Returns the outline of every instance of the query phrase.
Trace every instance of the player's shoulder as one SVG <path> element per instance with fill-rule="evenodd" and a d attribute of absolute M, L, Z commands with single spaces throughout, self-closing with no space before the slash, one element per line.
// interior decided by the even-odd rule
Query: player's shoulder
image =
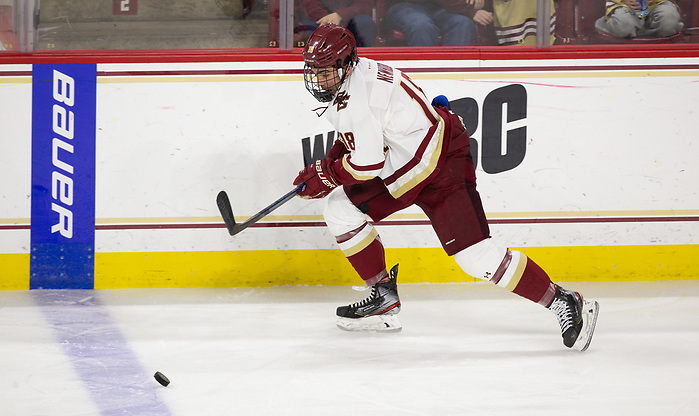
<path fill-rule="evenodd" d="M 379 81 L 391 84 L 399 77 L 400 71 L 385 63 L 366 58 L 360 58 L 359 60 L 358 67 L 363 74 L 365 79 L 371 82 Z"/>
<path fill-rule="evenodd" d="M 393 94 L 397 84 L 395 81 L 400 77 L 395 70 L 390 66 L 377 61 L 365 58 L 360 58 L 357 68 L 361 74 L 356 80 L 356 87 L 363 90 L 363 94 L 366 94 L 364 99 L 371 108 L 387 108 L 390 98 Z"/>

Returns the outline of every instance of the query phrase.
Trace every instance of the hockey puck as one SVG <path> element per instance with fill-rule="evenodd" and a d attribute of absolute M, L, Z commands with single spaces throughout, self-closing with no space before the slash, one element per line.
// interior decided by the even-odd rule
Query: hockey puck
<path fill-rule="evenodd" d="M 170 381 L 165 375 L 158 371 L 154 374 L 154 378 L 163 386 L 168 386 L 170 383 Z"/>

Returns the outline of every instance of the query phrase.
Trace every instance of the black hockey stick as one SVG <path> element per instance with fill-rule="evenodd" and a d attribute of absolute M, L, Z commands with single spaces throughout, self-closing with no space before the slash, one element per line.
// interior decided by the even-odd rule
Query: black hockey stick
<path fill-rule="evenodd" d="M 230 235 L 233 236 L 239 233 L 257 222 L 285 203 L 290 200 L 302 190 L 305 184 L 301 183 L 292 190 L 242 223 L 236 223 L 230 202 L 230 201 L 225 191 L 220 191 L 217 196 L 216 200 L 219 210 Z"/>

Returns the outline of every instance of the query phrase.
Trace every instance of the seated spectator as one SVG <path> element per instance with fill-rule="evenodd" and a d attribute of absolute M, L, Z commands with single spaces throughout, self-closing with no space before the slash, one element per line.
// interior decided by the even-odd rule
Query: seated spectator
<path fill-rule="evenodd" d="M 607 0 L 606 14 L 596 21 L 594 25 L 597 29 L 616 37 L 622 38 L 645 37 L 668 37 L 676 34 L 685 26 L 681 21 L 679 9 L 671 0 L 648 0 L 647 9 L 642 8 L 641 3 L 634 0 Z"/>
<path fill-rule="evenodd" d="M 485 0 L 410 0 L 396 3 L 389 8 L 386 14 L 386 20 L 390 28 L 394 28 L 406 33 L 408 46 L 440 46 L 439 37 L 441 37 L 441 46 L 468 46 L 474 43 L 476 35 L 476 28 L 475 23 L 485 26 L 493 21 L 493 14 L 483 9 Z"/>
<path fill-rule="evenodd" d="M 307 28 L 311 32 L 321 25 L 327 23 L 331 23 L 347 27 L 352 33 L 355 38 L 357 46 L 373 46 L 376 32 L 376 26 L 372 16 L 373 0 L 303 0 L 302 4 L 306 16 L 301 17 L 301 21 Z"/>
<path fill-rule="evenodd" d="M 499 45 L 536 45 L 537 7 L 537 0 L 493 0 L 493 9 L 495 32 L 497 40 Z M 550 44 L 554 44 L 555 20 L 555 9 L 553 0 L 550 0 L 550 9 L 551 17 L 549 21 L 550 27 Z M 596 1 L 594 0 L 582 0 L 585 1 Z"/>

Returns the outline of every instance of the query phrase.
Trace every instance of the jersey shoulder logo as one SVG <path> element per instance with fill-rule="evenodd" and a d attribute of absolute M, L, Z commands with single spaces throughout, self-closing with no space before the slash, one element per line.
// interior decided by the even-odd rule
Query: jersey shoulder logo
<path fill-rule="evenodd" d="M 378 63 L 377 68 L 378 66 L 377 75 L 377 79 L 383 81 L 390 83 L 393 83 L 393 68 L 387 65 L 382 63 Z"/>
<path fill-rule="evenodd" d="M 337 105 L 337 110 L 339 111 L 347 107 L 347 103 L 350 97 L 349 94 L 348 95 L 346 91 L 340 91 L 337 95 L 333 102 L 333 105 Z"/>

